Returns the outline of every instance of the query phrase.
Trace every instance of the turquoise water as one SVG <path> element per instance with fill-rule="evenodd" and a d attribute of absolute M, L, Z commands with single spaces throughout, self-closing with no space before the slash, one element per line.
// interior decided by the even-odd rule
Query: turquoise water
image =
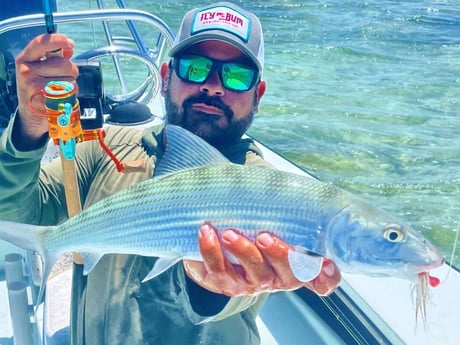
<path fill-rule="evenodd" d="M 334 183 L 371 200 L 380 207 L 404 219 L 421 231 L 443 250 L 449 258 L 460 219 L 460 155 L 458 143 L 460 120 L 459 114 L 460 66 L 460 6 L 457 0 L 441 1 L 253 1 L 240 3 L 259 15 L 265 30 L 266 58 L 264 78 L 267 82 L 268 88 L 250 134 L 320 178 Z M 196 1 L 126 1 L 128 6 L 148 10 L 162 18 L 176 31 L 185 11 L 195 6 Z M 457 248 L 454 263 L 460 266 L 460 248 Z M 211 1 L 199 1 L 204 5 Z"/>

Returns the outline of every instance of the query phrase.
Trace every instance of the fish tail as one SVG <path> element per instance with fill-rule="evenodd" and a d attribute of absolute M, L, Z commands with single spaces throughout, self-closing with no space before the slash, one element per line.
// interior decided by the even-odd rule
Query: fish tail
<path fill-rule="evenodd" d="M 36 251 L 40 253 L 42 251 L 41 240 L 41 236 L 51 228 L 51 227 L 33 225 L 13 222 L 5 221 L 0 221 L 0 239 L 7 241 L 17 246 L 22 248 Z"/>
<path fill-rule="evenodd" d="M 44 289 L 47 279 L 57 258 L 52 255 L 43 247 L 42 240 L 44 234 L 51 230 L 52 226 L 41 226 L 5 221 L 0 221 L 0 240 L 5 240 L 21 248 L 37 252 L 42 257 L 43 263 L 43 274 L 39 296 L 39 300 L 43 297 Z"/>

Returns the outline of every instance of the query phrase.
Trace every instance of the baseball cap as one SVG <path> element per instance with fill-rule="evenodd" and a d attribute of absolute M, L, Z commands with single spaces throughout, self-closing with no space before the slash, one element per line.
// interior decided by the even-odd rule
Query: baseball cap
<path fill-rule="evenodd" d="M 176 36 L 169 54 L 172 58 L 184 50 L 197 43 L 208 40 L 219 40 L 231 44 L 240 50 L 252 60 L 262 73 L 264 62 L 264 43 L 261 23 L 258 18 L 254 14 L 228 2 L 222 2 L 211 5 L 194 9 L 186 13 Z"/>

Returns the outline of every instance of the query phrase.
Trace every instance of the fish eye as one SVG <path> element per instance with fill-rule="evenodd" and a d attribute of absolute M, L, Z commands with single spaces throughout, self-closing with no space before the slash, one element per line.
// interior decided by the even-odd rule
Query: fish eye
<path fill-rule="evenodd" d="M 393 224 L 391 224 L 386 227 L 383 232 L 383 237 L 390 242 L 397 243 L 403 241 L 405 237 L 403 231 L 400 226 Z"/>

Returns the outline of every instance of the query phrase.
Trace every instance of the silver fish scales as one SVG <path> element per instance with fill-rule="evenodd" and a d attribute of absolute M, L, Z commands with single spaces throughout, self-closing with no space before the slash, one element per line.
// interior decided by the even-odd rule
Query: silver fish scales
<path fill-rule="evenodd" d="M 204 221 L 209 221 L 220 229 L 237 228 L 250 238 L 254 238 L 257 230 L 270 230 L 285 240 L 294 244 L 304 238 L 309 240 L 303 243 L 309 250 L 324 254 L 317 229 L 327 225 L 327 214 L 338 211 L 338 206 L 324 207 L 339 191 L 331 185 L 321 183 L 313 179 L 269 169 L 228 164 L 221 164 L 191 169 L 159 178 L 145 181 L 100 202 L 92 206 L 80 214 L 43 235 L 43 246 L 50 248 L 69 247 L 69 242 L 73 248 L 66 248 L 86 252 L 93 252 L 92 244 L 97 243 L 97 251 L 133 252 L 139 253 L 142 247 L 148 248 L 148 254 L 156 256 L 171 255 L 170 251 L 176 251 L 184 256 L 198 258 L 197 229 Z"/>

